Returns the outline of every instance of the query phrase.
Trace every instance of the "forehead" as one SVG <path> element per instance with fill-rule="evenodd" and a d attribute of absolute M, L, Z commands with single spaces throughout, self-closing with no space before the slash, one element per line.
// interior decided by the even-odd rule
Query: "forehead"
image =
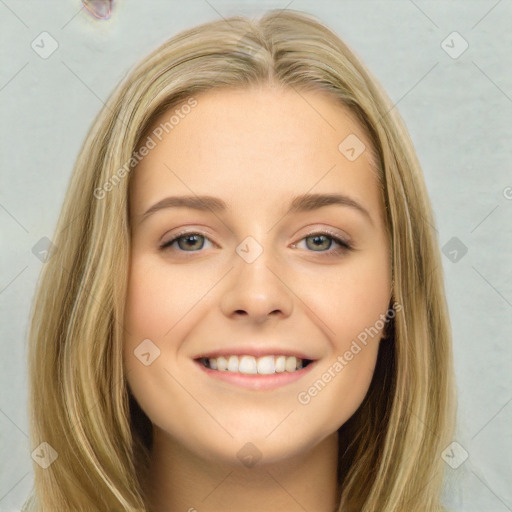
<path fill-rule="evenodd" d="M 180 106 L 174 107 L 160 116 L 148 132 L 156 144 L 141 161 L 134 172 L 130 189 L 133 209 L 138 210 L 169 194 L 207 194 L 221 197 L 240 206 L 244 204 L 254 206 L 254 201 L 282 202 L 282 197 L 309 192 L 336 192 L 349 193 L 369 203 L 379 203 L 380 193 L 377 177 L 371 163 L 370 141 L 354 114 L 327 93 L 267 87 L 245 89 L 221 89 L 204 92 L 194 97 L 197 103 L 193 108 L 180 110 Z M 360 145 L 356 149 L 367 148 L 354 160 L 348 159 L 343 143 L 346 139 Z M 169 120 L 174 114 L 172 128 L 169 130 Z M 161 128 L 167 122 L 167 131 Z"/>

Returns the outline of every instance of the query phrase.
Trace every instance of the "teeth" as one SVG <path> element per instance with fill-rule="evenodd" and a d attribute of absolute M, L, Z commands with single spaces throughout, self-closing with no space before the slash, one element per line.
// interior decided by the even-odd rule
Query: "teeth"
<path fill-rule="evenodd" d="M 293 372 L 304 367 L 304 361 L 294 356 L 287 357 L 283 355 L 275 356 L 271 355 L 258 358 L 247 355 L 239 356 L 233 355 L 228 357 L 221 356 L 217 358 L 202 358 L 201 361 L 206 367 L 214 370 L 223 371 L 236 372 L 246 374 L 255 374 L 268 375 L 276 373 L 289 372 Z"/>
<path fill-rule="evenodd" d="M 241 373 L 250 374 L 254 374 L 258 373 L 259 368 L 254 357 L 247 356 L 243 356 L 240 360 L 238 367 L 238 371 Z M 236 357 L 237 356 L 231 356 Z"/>
<path fill-rule="evenodd" d="M 277 356 L 275 360 L 275 370 L 277 373 L 284 372 L 286 368 L 286 357 L 284 356 Z"/>
<path fill-rule="evenodd" d="M 274 357 L 272 356 L 266 356 L 259 358 L 257 361 L 257 370 L 258 374 L 271 374 L 275 373 L 275 368 Z"/>
<path fill-rule="evenodd" d="M 297 364 L 296 358 L 294 357 L 288 357 L 290 358 L 286 358 L 285 368 L 287 372 L 291 372 L 296 370 Z"/>
<path fill-rule="evenodd" d="M 238 372 L 239 362 L 238 357 L 236 356 L 230 356 L 228 361 L 227 370 L 231 372 Z"/>

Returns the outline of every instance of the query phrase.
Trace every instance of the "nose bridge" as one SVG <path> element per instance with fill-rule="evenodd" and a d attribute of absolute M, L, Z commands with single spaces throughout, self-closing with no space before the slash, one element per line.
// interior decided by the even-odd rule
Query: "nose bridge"
<path fill-rule="evenodd" d="M 269 235 L 261 242 L 252 236 L 248 236 L 237 246 L 233 259 L 235 269 L 231 274 L 228 287 L 222 299 L 222 307 L 224 314 L 230 316 L 236 313 L 244 313 L 257 319 L 261 320 L 272 313 L 279 312 L 284 316 L 288 316 L 292 309 L 292 294 L 283 282 L 286 278 L 279 276 L 281 269 L 285 268 L 282 263 L 277 250 L 271 247 Z"/>
<path fill-rule="evenodd" d="M 238 275 L 238 282 L 244 281 L 246 286 L 255 287 L 262 286 L 262 292 L 264 288 L 272 287 L 276 278 L 270 268 L 278 267 L 275 248 L 270 247 L 270 243 L 267 241 L 271 238 L 267 237 L 265 246 L 250 235 L 240 243 L 236 249 L 237 257 L 235 260 L 236 272 Z"/>

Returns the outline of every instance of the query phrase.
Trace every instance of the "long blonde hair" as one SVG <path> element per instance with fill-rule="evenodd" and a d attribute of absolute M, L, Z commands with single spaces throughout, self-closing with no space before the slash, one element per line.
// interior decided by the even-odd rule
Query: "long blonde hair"
<path fill-rule="evenodd" d="M 383 90 L 350 49 L 336 35 L 310 15 L 294 11 L 270 11 L 257 21 L 238 16 L 197 26 L 170 39 L 141 62 L 118 87 L 95 120 L 78 157 L 55 232 L 54 245 L 43 268 L 32 307 L 29 337 L 30 419 L 32 449 L 54 449 L 58 457 L 45 469 L 34 462 L 35 488 L 24 509 L 49 512 L 76 511 L 147 510 L 143 482 L 151 441 L 150 422 L 131 397 L 122 360 L 123 314 L 130 257 L 130 228 L 128 220 L 128 193 L 134 154 L 158 115 L 201 92 L 223 87 L 244 87 L 274 83 L 300 91 L 324 89 L 355 114 L 373 142 L 385 204 L 393 268 L 393 300 L 404 306 L 391 322 L 386 338 L 381 342 L 375 373 L 367 395 L 356 413 L 339 429 L 340 451 L 338 476 L 341 492 L 339 510 L 346 512 L 436 512 L 442 509 L 440 501 L 444 464 L 440 453 L 450 444 L 455 420 L 455 397 L 452 364 L 451 335 L 435 224 L 421 169 L 403 121 Z"/>

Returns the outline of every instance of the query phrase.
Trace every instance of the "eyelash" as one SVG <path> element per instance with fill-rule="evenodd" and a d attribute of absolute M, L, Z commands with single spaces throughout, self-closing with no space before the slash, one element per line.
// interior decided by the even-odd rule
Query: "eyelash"
<path fill-rule="evenodd" d="M 329 249 L 325 251 L 308 251 L 313 253 L 317 252 L 320 254 L 327 256 L 340 256 L 349 251 L 353 250 L 353 246 L 349 243 L 328 231 L 315 231 L 302 238 L 299 242 L 307 238 L 315 236 L 326 236 L 335 242 L 339 247 L 333 250 Z M 187 236 L 199 235 L 211 241 L 207 236 L 199 232 L 191 231 L 179 232 L 174 238 L 173 238 L 160 246 L 160 250 L 164 251 L 171 250 L 172 244 L 181 238 Z M 191 252 L 189 253 L 201 252 L 201 250 L 195 251 L 185 251 L 180 250 L 178 251 L 184 253 Z"/>

